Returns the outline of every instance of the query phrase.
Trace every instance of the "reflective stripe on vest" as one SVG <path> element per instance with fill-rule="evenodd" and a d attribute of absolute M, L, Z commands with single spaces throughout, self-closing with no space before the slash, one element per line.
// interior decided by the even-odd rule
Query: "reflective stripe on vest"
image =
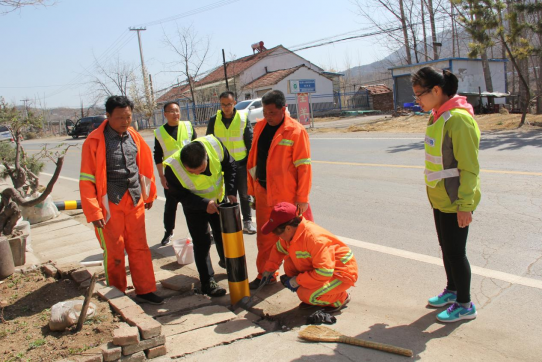
<path fill-rule="evenodd" d="M 203 137 L 198 138 L 191 142 L 199 142 L 203 144 L 207 153 L 209 160 L 209 168 L 212 176 L 207 176 L 203 174 L 196 175 L 187 171 L 180 161 L 180 155 L 181 151 L 180 149 L 164 162 L 165 165 L 171 167 L 174 173 L 184 188 L 188 189 L 192 193 L 203 198 L 220 201 L 224 198 L 225 191 L 221 163 L 224 158 L 224 152 L 220 143 L 213 135 L 208 135 Z"/>
<path fill-rule="evenodd" d="M 247 121 L 246 117 L 241 117 L 240 113 L 236 112 L 234 117 L 229 127 L 227 129 L 222 121 L 222 111 L 218 110 L 217 113 L 213 132 L 216 137 L 221 140 L 233 158 L 237 161 L 239 161 L 247 157 L 248 152 L 243 137 L 245 129 L 247 125 Z"/>
<path fill-rule="evenodd" d="M 154 133 L 156 138 L 160 144 L 163 152 L 162 160 L 166 159 L 173 155 L 176 151 L 180 150 L 183 146 L 191 142 L 193 134 L 193 129 L 191 123 L 188 121 L 179 122 L 177 134 L 177 139 L 172 138 L 165 129 L 164 124 L 154 131 Z"/>
<path fill-rule="evenodd" d="M 428 126 L 426 130 L 425 141 L 425 168 L 424 172 L 425 176 L 425 182 L 428 187 L 434 188 L 440 180 L 447 178 L 455 177 L 459 176 L 459 170 L 456 168 L 444 169 L 442 158 L 442 149 L 444 137 L 444 130 L 446 122 L 452 117 L 451 111 L 448 111 L 443 113 L 436 122 Z"/>

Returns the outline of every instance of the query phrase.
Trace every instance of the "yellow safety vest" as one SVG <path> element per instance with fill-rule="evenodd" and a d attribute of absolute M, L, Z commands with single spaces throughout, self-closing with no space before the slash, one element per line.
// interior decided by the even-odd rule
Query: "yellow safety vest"
<path fill-rule="evenodd" d="M 448 111 L 442 114 L 436 122 L 428 126 L 426 130 L 425 141 L 425 182 L 428 187 L 435 188 L 439 181 L 446 178 L 457 177 L 459 176 L 459 170 L 455 168 L 444 169 L 442 158 L 442 149 L 444 137 L 444 128 L 446 123 L 452 116 L 452 112 Z"/>
<path fill-rule="evenodd" d="M 165 165 L 171 167 L 174 173 L 184 188 L 188 189 L 192 193 L 203 198 L 219 201 L 223 200 L 225 193 L 223 174 L 221 163 L 224 158 L 224 151 L 218 139 L 212 135 L 196 138 L 193 142 L 199 142 L 203 144 L 209 159 L 209 165 L 211 176 L 207 176 L 203 174 L 196 175 L 186 170 L 180 159 L 181 150 L 177 151 L 164 162 Z"/>
<path fill-rule="evenodd" d="M 237 161 L 239 161 L 247 157 L 248 152 L 243 137 L 245 129 L 247 125 L 247 121 L 246 117 L 241 117 L 237 111 L 229 127 L 227 129 L 222 121 L 222 112 L 219 110 L 216 117 L 213 134 L 219 139 L 220 139 L 227 149 L 232 157 Z"/>
<path fill-rule="evenodd" d="M 159 142 L 161 146 L 163 153 L 162 161 L 166 159 L 173 155 L 176 151 L 180 150 L 183 146 L 191 142 L 193 134 L 193 128 L 191 122 L 187 121 L 181 121 L 178 125 L 177 139 L 172 138 L 165 129 L 164 125 L 160 126 L 159 128 L 154 131 L 154 135 Z"/>

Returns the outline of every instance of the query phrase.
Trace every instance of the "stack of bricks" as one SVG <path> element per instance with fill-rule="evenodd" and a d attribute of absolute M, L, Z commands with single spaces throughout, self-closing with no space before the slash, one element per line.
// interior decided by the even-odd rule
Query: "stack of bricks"
<path fill-rule="evenodd" d="M 130 297 L 123 296 L 118 298 L 110 299 L 109 302 L 113 310 L 119 314 L 128 323 L 122 323 L 119 328 L 114 331 L 112 344 L 108 344 L 108 348 L 102 348 L 104 362 L 109 362 L 119 360 L 130 362 L 137 362 L 165 355 L 167 351 L 165 344 L 165 335 L 162 334 L 162 325 L 157 321 L 147 314 Z"/>

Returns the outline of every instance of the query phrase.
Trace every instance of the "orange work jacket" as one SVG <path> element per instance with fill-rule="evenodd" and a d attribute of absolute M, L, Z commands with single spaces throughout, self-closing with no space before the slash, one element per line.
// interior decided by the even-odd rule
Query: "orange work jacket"
<path fill-rule="evenodd" d="M 312 179 L 312 171 L 310 155 L 310 146 L 309 137 L 303 125 L 286 115 L 284 121 L 275 134 L 269 150 L 267 162 L 267 205 L 274 205 L 280 202 L 289 202 L 294 204 L 297 202 L 308 203 Z M 254 136 L 251 149 L 247 159 L 248 195 L 254 195 L 258 146 L 258 140 L 267 122 L 263 120 L 259 120 L 254 127 Z"/>
<path fill-rule="evenodd" d="M 280 238 L 273 248 L 265 267 L 265 271 L 277 271 L 285 257 L 289 257 L 300 274 L 295 278 L 300 286 L 310 289 L 318 288 L 333 279 L 338 279 L 347 284 L 354 285 L 358 277 L 358 266 L 351 249 L 330 232 L 314 223 L 303 218 L 297 229 L 293 238 L 289 243 Z"/>
<path fill-rule="evenodd" d="M 108 123 L 106 119 L 97 129 L 90 133 L 83 145 L 79 184 L 81 197 L 82 208 L 88 222 L 90 222 L 102 219 L 107 223 L 110 217 L 107 190 L 106 149 L 104 130 Z M 128 130 L 137 147 L 137 151 L 136 161 L 139 171 L 142 193 L 141 197 L 145 203 L 154 201 L 157 197 L 152 154 L 149 147 L 139 133 L 130 127 Z"/>

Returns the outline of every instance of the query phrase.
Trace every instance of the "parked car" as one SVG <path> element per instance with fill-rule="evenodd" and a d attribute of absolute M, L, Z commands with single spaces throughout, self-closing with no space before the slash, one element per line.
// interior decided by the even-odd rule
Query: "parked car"
<path fill-rule="evenodd" d="M 8 126 L 0 126 L 0 142 L 1 142 L 7 141 L 14 142 L 13 137 L 11 131 Z"/>
<path fill-rule="evenodd" d="M 78 120 L 75 124 L 70 120 L 66 120 L 66 126 L 67 134 L 71 136 L 76 140 L 80 135 L 85 137 L 89 135 L 94 129 L 98 128 L 101 124 L 106 118 L 106 116 L 93 116 L 91 117 L 85 117 Z"/>
<path fill-rule="evenodd" d="M 261 98 L 257 98 L 257 99 L 241 101 L 235 105 L 235 109 L 241 114 L 239 115 L 244 115 L 248 116 L 248 118 L 251 124 L 256 123 L 257 119 L 263 119 L 263 108 Z"/>

